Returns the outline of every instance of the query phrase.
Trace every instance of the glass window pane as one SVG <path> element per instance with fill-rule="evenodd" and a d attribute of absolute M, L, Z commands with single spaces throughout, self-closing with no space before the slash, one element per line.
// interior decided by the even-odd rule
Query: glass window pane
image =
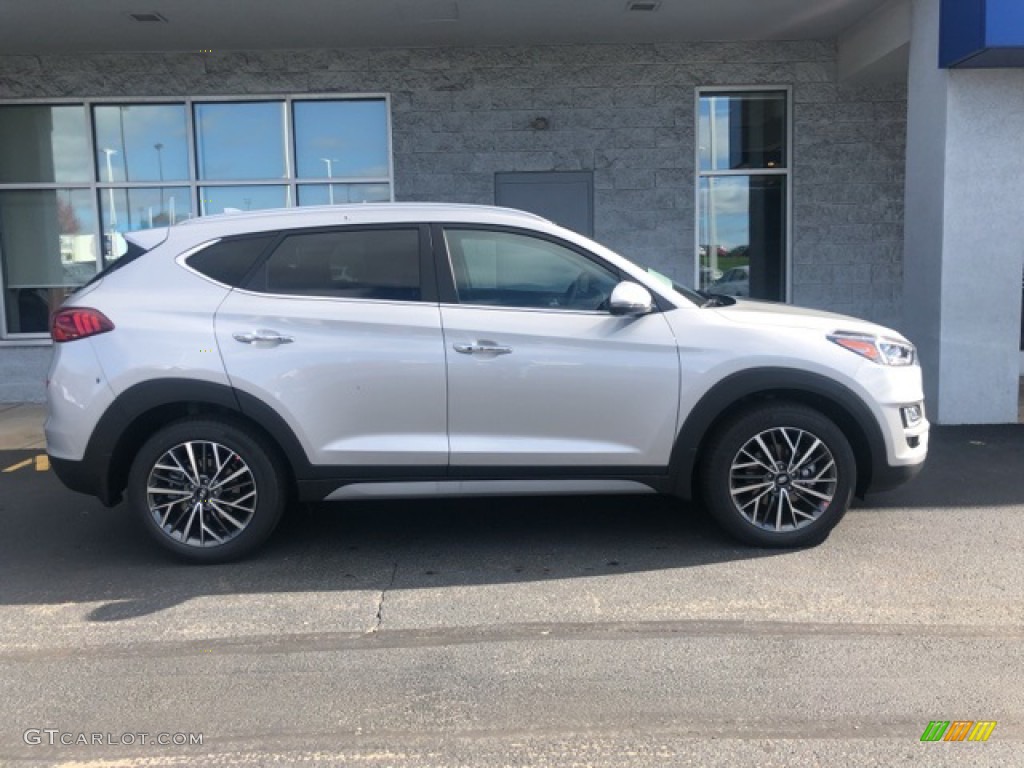
<path fill-rule="evenodd" d="M 387 103 L 381 99 L 367 100 L 321 101 L 300 101 L 293 103 L 297 174 L 299 178 L 385 178 L 389 177 L 388 148 Z"/>
<path fill-rule="evenodd" d="M 253 288 L 274 293 L 333 296 L 364 299 L 416 301 L 420 299 L 419 252 L 419 233 L 417 229 L 374 230 L 350 230 L 288 236 L 271 256 L 254 281 Z"/>
<path fill-rule="evenodd" d="M 117 181 L 188 181 L 188 161 L 187 130 L 185 106 L 181 104 L 161 104 L 157 105 L 110 105 L 96 106 L 93 111 L 98 181 L 102 182 Z"/>
<path fill-rule="evenodd" d="M 26 105 L 0 107 L 0 183 L 67 182 L 83 182 L 92 181 L 84 106 L 48 106 Z"/>
<path fill-rule="evenodd" d="M 188 266 L 216 281 L 235 287 L 239 286 L 264 251 L 276 238 L 277 234 L 230 238 L 220 241 L 196 253 L 187 259 Z"/>
<path fill-rule="evenodd" d="M 777 175 L 701 178 L 700 183 L 699 206 L 699 250 L 700 264 L 699 287 L 710 292 L 778 301 L 784 300 L 786 279 L 785 268 L 786 238 L 786 177 Z"/>
<path fill-rule="evenodd" d="M 288 174 L 284 135 L 286 114 L 284 102 L 243 102 L 239 103 L 203 103 L 195 105 L 195 121 L 198 178 L 210 180 L 260 179 L 286 178 Z"/>
<path fill-rule="evenodd" d="M 615 274 L 576 252 L 552 242 L 533 237 L 508 233 L 470 230 L 446 230 L 445 236 L 451 260 L 460 302 L 500 306 L 590 310 L 603 309 L 618 279 Z"/>
<path fill-rule="evenodd" d="M 71 290 L 89 280 L 96 272 L 96 237 L 93 231 L 94 211 L 88 190 L 57 189 L 53 190 L 24 190 L 0 192 L 0 259 L 3 271 L 7 328 L 9 334 L 46 332 L 49 314 Z"/>
<path fill-rule="evenodd" d="M 282 185 L 241 185 L 235 186 L 200 187 L 201 215 L 210 215 L 232 211 L 258 210 L 290 206 L 290 188 Z"/>
<path fill-rule="evenodd" d="M 154 187 L 150 188 L 112 188 L 99 190 L 99 198 L 103 239 L 103 256 L 105 261 L 111 261 L 124 255 L 128 246 L 120 233 L 171 225 L 192 218 L 191 196 L 188 187 Z"/>
<path fill-rule="evenodd" d="M 351 203 L 382 202 L 390 201 L 390 186 L 386 184 L 305 184 L 298 187 L 298 205 L 303 206 L 345 204 Z"/>
<path fill-rule="evenodd" d="M 700 98 L 698 126 L 700 171 L 781 168 L 786 167 L 786 92 L 771 92 L 723 93 L 717 94 L 703 93 Z"/>

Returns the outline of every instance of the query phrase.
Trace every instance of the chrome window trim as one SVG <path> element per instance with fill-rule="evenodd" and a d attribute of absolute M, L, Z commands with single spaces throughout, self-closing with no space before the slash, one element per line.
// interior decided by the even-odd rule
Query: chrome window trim
<path fill-rule="evenodd" d="M 399 305 L 422 306 L 439 306 L 438 302 L 433 301 L 415 300 L 378 299 L 340 296 L 329 296 L 314 294 L 275 293 L 255 291 L 245 288 L 230 288 L 234 292 L 248 296 L 266 299 L 289 300 L 310 300 L 366 304 L 364 303 Z"/>
<path fill-rule="evenodd" d="M 621 315 L 614 315 L 606 309 L 568 309 L 556 306 L 506 306 L 502 304 L 475 304 L 469 301 L 455 303 L 448 301 L 442 301 L 440 307 L 461 307 L 473 309 L 487 309 L 497 312 L 543 312 L 547 314 L 554 312 L 561 314 L 591 314 L 606 317 L 616 317 Z M 656 307 L 653 311 L 657 311 Z"/>

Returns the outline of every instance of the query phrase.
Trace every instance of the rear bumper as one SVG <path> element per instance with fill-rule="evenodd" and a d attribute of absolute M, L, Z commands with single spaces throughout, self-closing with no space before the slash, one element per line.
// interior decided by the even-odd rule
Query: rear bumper
<path fill-rule="evenodd" d="M 103 457 L 106 461 L 86 460 L 72 460 L 54 457 L 50 454 L 49 459 L 51 468 L 63 484 L 71 490 L 97 497 L 106 506 L 110 507 L 119 503 L 122 497 L 120 492 L 112 492 L 107 481 L 109 473 L 105 471 L 105 464 L 109 462 L 110 456 Z"/>

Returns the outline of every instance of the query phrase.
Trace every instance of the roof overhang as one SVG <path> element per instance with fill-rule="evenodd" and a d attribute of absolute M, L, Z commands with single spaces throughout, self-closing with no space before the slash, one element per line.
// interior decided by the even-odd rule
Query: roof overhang
<path fill-rule="evenodd" d="M 3 2 L 0 51 L 15 54 L 59 54 L 91 52 L 290 49 L 362 47 L 519 46 L 577 43 L 627 43 L 831 39 L 884 4 L 885 0 L 669 0 L 636 3 L 631 0 L 289 0 L 33 0 L 29 2 Z M 634 5 L 652 10 L 633 10 Z"/>

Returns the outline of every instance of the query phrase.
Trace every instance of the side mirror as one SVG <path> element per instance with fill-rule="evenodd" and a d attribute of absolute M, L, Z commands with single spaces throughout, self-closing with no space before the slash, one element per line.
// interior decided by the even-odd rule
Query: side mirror
<path fill-rule="evenodd" d="M 609 310 L 611 314 L 622 316 L 637 316 L 650 313 L 653 307 L 653 298 L 647 289 L 637 283 L 629 281 L 622 281 L 615 286 L 609 298 Z"/>

